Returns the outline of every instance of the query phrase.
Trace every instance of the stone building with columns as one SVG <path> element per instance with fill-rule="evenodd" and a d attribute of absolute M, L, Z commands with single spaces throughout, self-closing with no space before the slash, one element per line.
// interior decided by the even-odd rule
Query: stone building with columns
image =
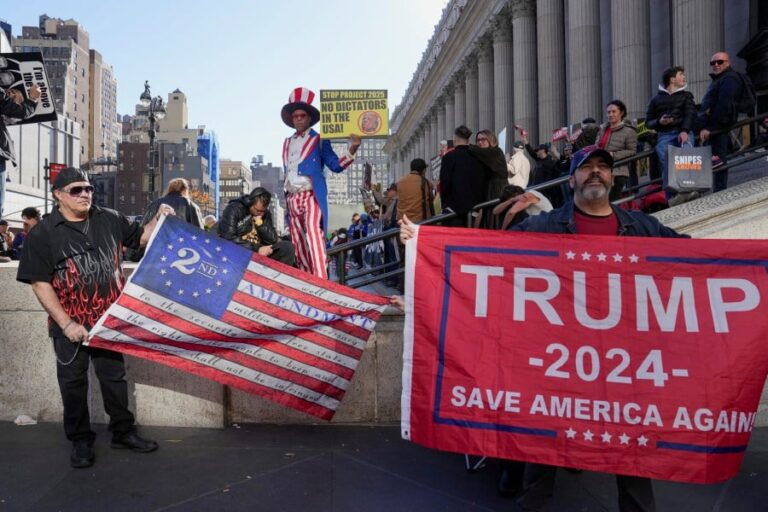
<path fill-rule="evenodd" d="M 438 154 L 440 140 L 451 138 L 454 127 L 463 123 L 473 130 L 491 129 L 496 133 L 507 127 L 507 147 L 513 141 L 515 124 L 525 127 L 533 144 L 549 141 L 553 130 L 588 117 L 604 120 L 604 105 L 615 98 L 626 102 L 629 118 L 643 117 L 648 102 L 655 93 L 663 70 L 672 65 L 684 65 L 690 89 L 699 102 L 709 82 L 709 58 L 722 48 L 730 53 L 733 67 L 743 72 L 746 63 L 735 56 L 753 37 L 762 36 L 768 27 L 768 4 L 755 0 L 449 0 L 399 106 L 392 111 L 390 123 L 391 134 L 386 147 L 392 179 L 407 174 L 410 160 L 419 157 L 429 160 Z"/>

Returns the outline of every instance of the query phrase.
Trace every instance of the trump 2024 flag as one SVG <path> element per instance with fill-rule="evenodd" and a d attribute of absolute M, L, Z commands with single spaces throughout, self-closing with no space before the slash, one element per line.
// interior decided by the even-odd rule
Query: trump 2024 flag
<path fill-rule="evenodd" d="M 357 291 L 310 275 L 278 263 L 168 216 L 159 225 L 145 255 L 118 298 L 90 333 L 89 346 L 117 351 L 168 365 L 245 391 L 326 420 L 331 419 L 351 381 L 368 339 L 388 301 L 384 298 Z"/>
<path fill-rule="evenodd" d="M 702 240 L 560 235 L 420 227 L 417 237 L 408 243 L 402 418 L 402 437 L 432 448 L 659 479 L 706 483 L 722 481 L 736 475 L 748 446 L 768 368 L 768 336 L 765 295 L 768 286 L 768 243 L 761 240 Z"/>

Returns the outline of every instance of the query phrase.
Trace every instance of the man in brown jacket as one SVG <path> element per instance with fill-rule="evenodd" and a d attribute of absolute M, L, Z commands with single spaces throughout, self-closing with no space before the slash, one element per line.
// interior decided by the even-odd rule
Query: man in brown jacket
<path fill-rule="evenodd" d="M 420 158 L 416 158 L 410 162 L 410 174 L 403 177 L 397 184 L 398 201 L 397 212 L 397 220 L 401 219 L 404 214 L 413 222 L 419 222 L 434 216 L 434 197 L 433 186 L 424 175 L 427 168 L 426 162 Z"/>

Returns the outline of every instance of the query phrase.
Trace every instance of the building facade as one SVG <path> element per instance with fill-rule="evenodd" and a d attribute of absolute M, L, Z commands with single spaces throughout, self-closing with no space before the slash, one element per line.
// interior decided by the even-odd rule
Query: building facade
<path fill-rule="evenodd" d="M 103 61 L 101 54 L 92 48 L 89 52 L 90 80 L 90 97 L 89 120 L 90 128 L 89 139 L 92 143 L 89 148 L 89 153 L 87 159 L 90 168 L 96 165 L 104 165 L 104 161 L 116 160 L 118 145 L 121 139 L 121 126 L 118 121 L 117 106 L 117 83 L 112 66 Z"/>
<path fill-rule="evenodd" d="M 283 191 L 284 175 L 283 167 L 274 166 L 271 162 L 265 163 L 263 155 L 257 155 L 251 159 L 250 166 L 252 187 L 256 187 L 260 186 L 268 190 L 273 194 L 273 198 L 279 202 L 282 207 L 285 207 L 285 199 Z"/>
<path fill-rule="evenodd" d="M 734 68 L 743 71 L 746 64 L 735 56 L 766 24 L 768 5 L 752 0 L 553 0 L 449 0 L 399 106 L 394 109 L 390 121 L 391 137 L 385 148 L 389 156 L 391 179 L 406 174 L 412 158 L 430 159 L 438 154 L 440 140 L 451 139 L 454 127 L 465 124 L 473 131 L 489 128 L 498 134 L 506 128 L 506 148 L 515 137 L 515 124 L 526 129 L 533 144 L 550 141 L 553 130 L 590 117 L 603 121 L 605 103 L 619 98 L 628 106 L 628 118 L 642 118 L 666 67 L 684 65 L 691 93 L 700 102 L 709 82 L 709 58 L 720 49 L 730 53 Z"/>
<path fill-rule="evenodd" d="M 364 138 L 354 157 L 353 163 L 342 173 L 328 173 L 326 180 L 328 184 L 328 203 L 334 205 L 345 205 L 360 204 L 363 200 L 359 189 L 364 186 L 366 164 L 370 164 L 372 168 L 371 184 L 382 183 L 385 189 L 389 176 L 387 155 L 384 151 L 387 138 Z M 335 152 L 340 155 L 347 151 L 348 144 L 347 140 L 332 140 L 332 146 Z"/>
<path fill-rule="evenodd" d="M 219 204 L 219 212 L 221 214 L 230 200 L 235 199 L 249 192 L 252 188 L 251 170 L 240 161 L 235 161 L 227 159 L 220 159 Z"/>

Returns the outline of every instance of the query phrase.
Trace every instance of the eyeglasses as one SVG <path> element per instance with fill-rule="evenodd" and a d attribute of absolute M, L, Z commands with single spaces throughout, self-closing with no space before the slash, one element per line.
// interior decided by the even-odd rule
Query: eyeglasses
<path fill-rule="evenodd" d="M 479 137 L 476 139 L 478 143 L 481 142 L 488 142 L 488 139 L 483 137 Z"/>
<path fill-rule="evenodd" d="M 72 187 L 67 190 L 61 190 L 67 193 L 71 196 L 75 197 L 80 195 L 84 192 L 91 195 L 94 191 L 94 187 L 90 185 L 86 186 L 76 186 Z"/>
<path fill-rule="evenodd" d="M 719 65 L 721 65 L 725 63 L 725 60 L 721 59 L 716 59 L 718 60 L 713 60 L 709 62 L 710 66 Z"/>

